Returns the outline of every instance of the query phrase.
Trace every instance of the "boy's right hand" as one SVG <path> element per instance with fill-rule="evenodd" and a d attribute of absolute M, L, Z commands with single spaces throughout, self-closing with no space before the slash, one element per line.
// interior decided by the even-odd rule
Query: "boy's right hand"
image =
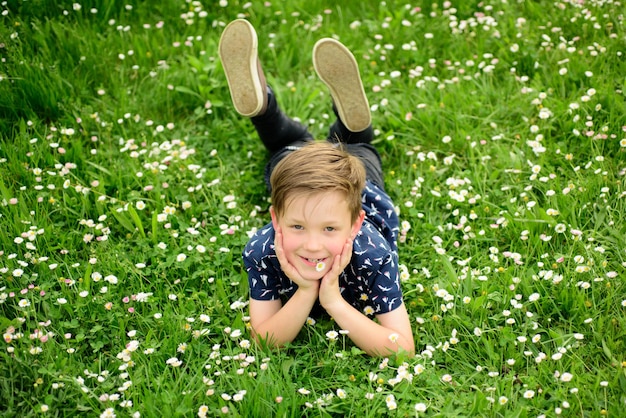
<path fill-rule="evenodd" d="M 275 251 L 282 270 L 290 280 L 298 285 L 299 290 L 306 291 L 314 291 L 317 297 L 320 285 L 320 280 L 307 280 L 302 277 L 298 271 L 288 260 L 283 248 L 283 236 L 281 228 L 275 225 L 275 242 L 274 240 Z"/>

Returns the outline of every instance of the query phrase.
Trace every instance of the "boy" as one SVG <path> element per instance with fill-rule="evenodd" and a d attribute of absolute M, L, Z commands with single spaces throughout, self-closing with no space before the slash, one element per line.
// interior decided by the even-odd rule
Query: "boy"
<path fill-rule="evenodd" d="M 359 347 L 370 355 L 386 356 L 402 349 L 412 355 L 414 351 L 413 333 L 400 289 L 396 240 L 398 219 L 391 201 L 384 191 L 382 168 L 379 155 L 370 143 L 373 137 L 370 112 L 355 59 L 351 52 L 336 40 L 328 38 L 318 41 L 313 50 L 313 62 L 317 74 L 330 90 L 337 121 L 332 125 L 327 142 L 316 142 L 304 126 L 286 116 L 279 108 L 271 88 L 267 85 L 258 57 L 256 32 L 248 21 L 240 19 L 232 22 L 225 28 L 220 40 L 219 51 L 235 109 L 243 116 L 249 117 L 271 157 L 265 171 L 265 179 L 271 194 L 271 222 L 253 236 L 244 249 L 243 257 L 250 285 L 250 310 L 251 332 L 254 338 L 271 346 L 281 346 L 295 339 L 309 316 L 325 310 Z"/>

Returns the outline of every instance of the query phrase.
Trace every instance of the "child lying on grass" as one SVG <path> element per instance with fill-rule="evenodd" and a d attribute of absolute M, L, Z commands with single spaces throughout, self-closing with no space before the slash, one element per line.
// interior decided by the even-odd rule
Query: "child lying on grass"
<path fill-rule="evenodd" d="M 295 339 L 308 317 L 326 311 L 359 348 L 371 355 L 385 356 L 403 350 L 412 355 L 414 351 L 413 333 L 400 288 L 396 237 L 400 226 L 391 198 L 385 193 L 380 155 L 371 144 L 373 137 L 370 111 L 355 58 L 345 46 L 331 38 L 320 39 L 313 48 L 313 62 L 317 74 L 330 90 L 337 119 L 331 127 L 327 141 L 316 141 L 303 125 L 285 115 L 278 106 L 275 95 L 266 82 L 258 57 L 256 32 L 249 22 L 240 19 L 229 23 L 221 36 L 219 50 L 234 107 L 240 115 L 250 118 L 261 140 L 271 155 L 265 171 L 265 180 L 271 195 L 271 222 L 252 236 L 244 250 L 243 257 L 250 285 L 250 312 L 252 335 L 270 346 L 280 346 Z"/>

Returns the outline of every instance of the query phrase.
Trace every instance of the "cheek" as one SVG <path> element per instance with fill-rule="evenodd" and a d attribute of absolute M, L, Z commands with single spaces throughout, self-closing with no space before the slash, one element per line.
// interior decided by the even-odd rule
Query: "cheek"
<path fill-rule="evenodd" d="M 327 247 L 328 251 L 332 253 L 334 255 L 340 255 L 343 250 L 344 245 L 346 241 L 347 237 L 341 237 L 339 238 L 333 239 L 333 240 L 327 243 Z"/>
<path fill-rule="evenodd" d="M 290 257 L 295 250 L 299 247 L 299 245 L 297 237 L 295 237 L 287 233 L 283 233 L 283 248 L 287 256 Z"/>

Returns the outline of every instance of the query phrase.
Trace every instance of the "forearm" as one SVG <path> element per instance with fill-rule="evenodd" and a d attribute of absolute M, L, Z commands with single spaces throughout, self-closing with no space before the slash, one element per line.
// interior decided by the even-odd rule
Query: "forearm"
<path fill-rule="evenodd" d="M 397 330 L 389 328 L 377 323 L 357 310 L 344 300 L 333 303 L 335 304 L 325 307 L 328 313 L 342 329 L 348 331 L 348 335 L 354 343 L 368 354 L 374 356 L 386 356 L 398 352 L 401 348 L 412 356 L 414 353 L 414 343 L 412 334 L 410 330 Z"/>
<path fill-rule="evenodd" d="M 298 289 L 294 294 L 280 309 L 268 316 L 264 315 L 260 321 L 255 319 L 255 312 L 251 312 L 252 336 L 258 341 L 263 341 L 271 347 L 278 347 L 294 340 L 303 326 L 317 298 L 317 292 L 309 292 Z"/>

